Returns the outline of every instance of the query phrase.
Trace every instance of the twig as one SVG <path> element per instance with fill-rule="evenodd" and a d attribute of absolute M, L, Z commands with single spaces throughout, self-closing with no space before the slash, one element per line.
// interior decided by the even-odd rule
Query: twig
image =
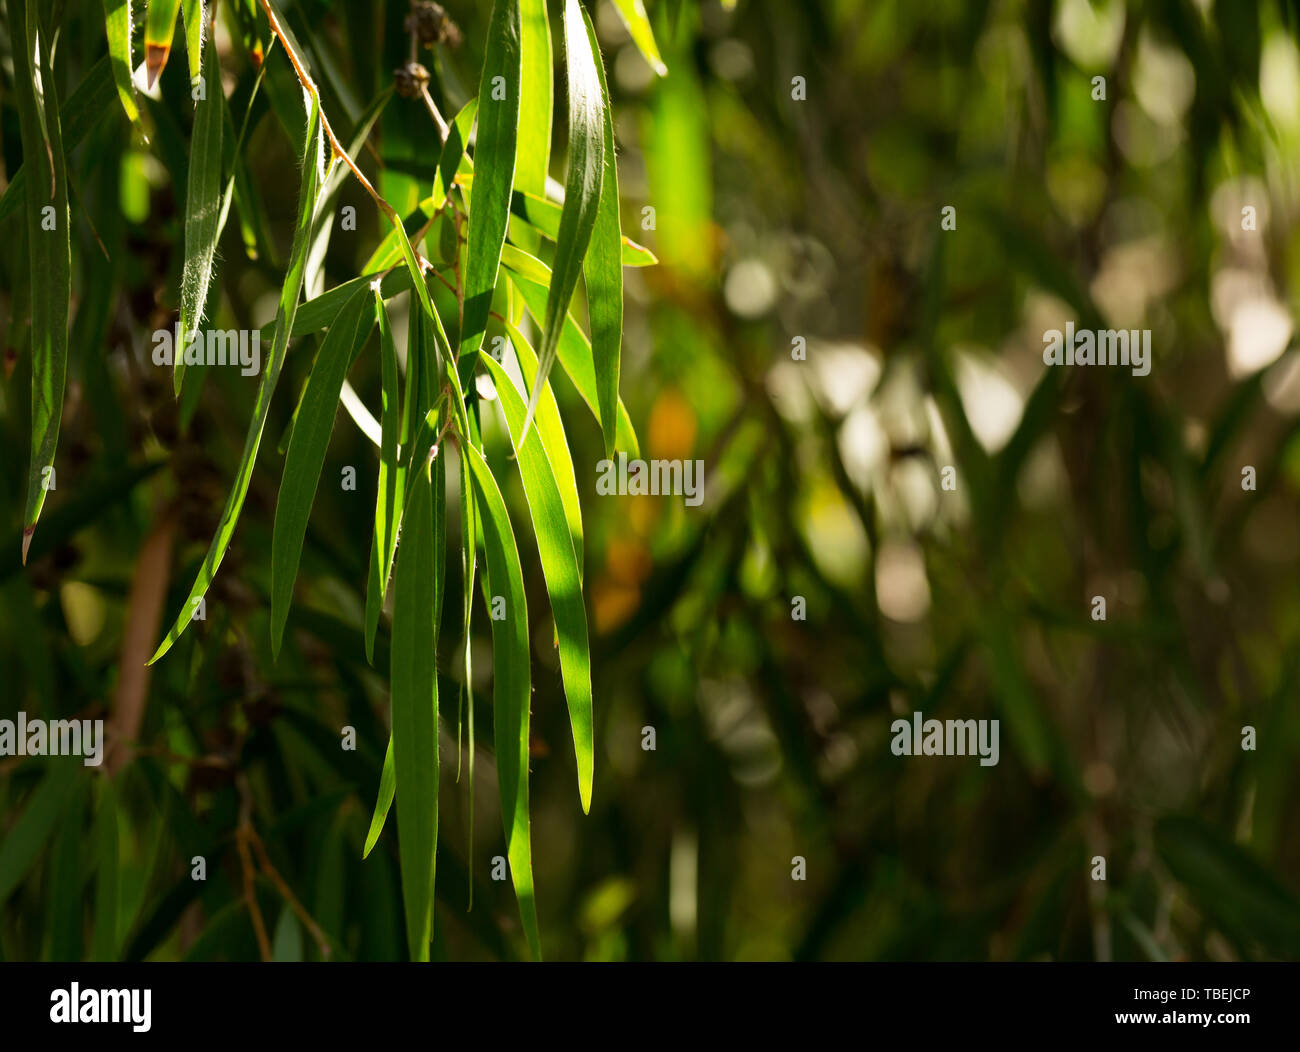
<path fill-rule="evenodd" d="M 241 800 L 239 821 L 235 836 L 237 848 L 240 856 L 243 881 L 243 897 L 249 911 L 262 960 L 269 963 L 272 959 L 272 952 L 264 921 L 256 897 L 254 882 L 254 869 L 249 850 L 249 837 L 252 830 L 250 814 L 251 802 L 246 785 L 241 777 L 239 781 L 239 789 Z"/>
<path fill-rule="evenodd" d="M 261 6 L 276 37 L 280 40 L 302 86 L 315 100 L 318 108 L 321 125 L 330 143 L 333 156 L 342 159 L 379 208 L 393 224 L 400 226 L 402 221 L 395 209 L 378 193 L 364 174 L 352 160 L 339 142 L 325 114 L 319 90 L 298 57 L 268 0 L 260 0 Z"/>
<path fill-rule="evenodd" d="M 328 938 L 294 894 L 270 860 L 262 840 L 254 828 L 250 825 L 249 830 L 249 838 L 258 856 L 262 869 L 273 883 L 315 940 L 322 957 L 328 958 L 332 952 Z"/>

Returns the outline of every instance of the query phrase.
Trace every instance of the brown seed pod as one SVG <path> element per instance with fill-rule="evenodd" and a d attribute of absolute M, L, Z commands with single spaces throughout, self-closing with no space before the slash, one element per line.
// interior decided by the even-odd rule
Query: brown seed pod
<path fill-rule="evenodd" d="M 428 70 L 421 63 L 412 62 L 394 71 L 395 84 L 398 94 L 406 98 L 418 98 L 429 83 L 430 77 Z"/>

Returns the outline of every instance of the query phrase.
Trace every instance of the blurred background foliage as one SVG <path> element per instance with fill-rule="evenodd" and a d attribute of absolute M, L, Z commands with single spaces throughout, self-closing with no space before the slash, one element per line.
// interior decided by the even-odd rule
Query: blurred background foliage
<path fill-rule="evenodd" d="M 659 267 L 628 270 L 623 393 L 647 456 L 704 460 L 707 498 L 699 509 L 669 497 L 597 497 L 600 433 L 588 414 L 566 412 L 586 526 L 598 758 L 591 816 L 580 814 L 548 606 L 534 602 L 533 843 L 543 943 L 550 959 L 1232 959 L 1300 956 L 1300 651 L 1300 354 L 1292 332 L 1300 295 L 1300 5 L 1290 0 L 872 0 L 661 0 L 648 4 L 669 75 L 656 78 L 607 0 L 592 5 L 614 95 L 625 231 L 657 252 Z M 269 542 L 283 433 L 312 354 L 309 337 L 292 350 L 239 530 L 198 625 L 147 676 L 141 668 L 207 544 L 241 445 L 254 388 L 229 369 L 179 408 L 149 355 L 151 332 L 175 322 L 191 100 L 180 60 L 164 72 L 147 147 L 115 110 L 69 155 L 76 229 L 71 367 L 57 482 L 26 570 L 18 562 L 29 378 L 22 254 L 1 252 L 0 331 L 5 336 L 0 510 L 0 716 L 99 717 L 139 732 L 114 775 L 22 758 L 0 760 L 0 946 L 4 959 L 256 959 L 246 878 L 282 959 L 403 957 L 394 824 L 367 861 L 360 860 L 387 737 L 386 679 L 364 661 L 362 611 L 376 454 L 342 415 L 324 477 L 358 466 L 357 491 L 320 486 L 280 663 L 268 654 Z M 456 624 L 443 630 L 443 792 L 434 955 L 449 959 L 516 958 L 523 945 L 509 883 L 489 879 L 501 845 L 490 752 L 480 734 L 472 859 L 466 782 L 457 783 Z M 224 234 L 212 324 L 248 327 L 270 321 L 295 207 L 294 142 L 275 112 L 295 83 L 283 54 L 272 49 L 241 172 L 259 192 Z M 283 3 L 319 71 L 326 110 L 342 131 L 406 59 L 405 1 Z M 361 163 L 403 214 L 413 210 L 433 172 L 420 104 L 393 98 Z M 1077 324 L 1152 329 L 1152 370 L 1043 368 L 1042 332 Z M 891 755 L 890 721 L 911 715 L 1001 720 L 1001 763 Z M 489 5 L 447 0 L 465 43 L 439 51 L 432 88 L 445 113 L 457 110 L 477 81 Z M 99 2 L 71 0 L 55 66 L 63 99 L 105 50 Z M 353 182 L 358 231 L 335 230 L 313 294 L 355 275 L 384 228 Z M 480 608 L 473 629 L 477 726 L 490 729 L 488 619 Z M 226 31 L 217 38 L 228 96 L 247 100 L 253 65 Z M 350 375 L 364 402 L 377 407 L 380 376 L 372 346 Z M 16 116 L 7 93 L 0 114 L 5 173 L 20 164 Z M 488 434 L 516 514 L 526 514 L 500 428 Z M 530 596 L 544 590 L 535 549 L 520 546 Z M 192 856 L 207 858 L 207 881 L 190 880 Z M 342 726 L 357 728 L 357 750 L 340 749 Z"/>

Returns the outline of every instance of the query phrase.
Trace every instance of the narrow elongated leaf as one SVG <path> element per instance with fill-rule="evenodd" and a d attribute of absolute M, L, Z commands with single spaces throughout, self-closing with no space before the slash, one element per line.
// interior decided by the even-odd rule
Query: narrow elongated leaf
<path fill-rule="evenodd" d="M 396 555 L 392 641 L 390 651 L 390 678 L 394 774 L 399 834 L 400 869 L 410 957 L 414 960 L 429 960 L 438 822 L 438 726 L 435 657 L 435 578 L 442 561 L 435 549 L 432 485 L 428 459 L 412 467 L 413 485 L 404 517 L 402 542 Z"/>
<path fill-rule="evenodd" d="M 0 841 L 0 904 L 4 903 L 26 876 L 72 798 L 77 778 L 78 766 L 75 760 L 63 759 L 52 763 L 40 784 L 30 795 L 22 814 Z"/>
<path fill-rule="evenodd" d="M 325 336 L 305 387 L 287 451 L 274 521 L 272 543 L 271 625 L 273 655 L 278 657 L 309 517 L 334 422 L 342 385 L 354 353 L 374 325 L 373 296 L 364 286 L 355 292 Z"/>
<path fill-rule="evenodd" d="M 7 8 L 13 49 L 14 81 L 23 153 L 35 165 L 26 187 L 26 226 L 30 283 L 32 375 L 32 440 L 22 546 L 24 563 L 49 488 L 60 427 L 66 371 L 71 274 L 68 193 L 59 111 L 48 56 L 48 43 L 37 29 L 35 0 L 9 0 Z M 32 58 L 38 50 L 40 58 L 39 79 Z"/>
<path fill-rule="evenodd" d="M 472 98 L 463 107 L 450 124 L 440 157 L 438 172 L 434 182 L 434 193 L 429 200 L 434 210 L 441 208 L 464 162 L 468 162 L 466 150 L 478 107 L 478 98 Z"/>
<path fill-rule="evenodd" d="M 557 237 L 562 213 L 562 206 L 541 196 L 516 190 L 512 196 L 511 210 L 514 215 L 553 241 Z M 654 265 L 659 261 L 653 252 L 623 234 L 620 238 L 621 259 L 623 266 L 642 267 Z M 462 172 L 457 176 L 457 180 L 471 195 L 474 179 L 473 172 Z M 373 263 L 365 269 L 377 269 Z"/>
<path fill-rule="evenodd" d="M 529 728 L 531 687 L 527 609 L 518 554 L 503 498 L 481 454 L 470 442 L 464 442 L 482 524 L 485 559 L 485 582 L 489 595 L 504 597 L 507 617 L 492 621 L 494 682 L 494 731 L 500 798 L 509 864 L 525 932 L 534 957 L 540 960 L 541 954 L 532 876 L 528 782 Z"/>
<path fill-rule="evenodd" d="M 132 13 L 131 0 L 104 0 L 107 36 L 112 74 L 124 112 L 132 123 L 139 124 L 140 115 L 136 100 L 132 73 L 134 66 L 132 58 Z"/>
<path fill-rule="evenodd" d="M 606 456 L 612 457 L 616 442 L 621 340 L 623 316 L 623 291 L 621 261 L 621 224 L 619 210 L 619 196 L 612 115 L 606 78 L 594 30 L 586 10 L 581 10 L 600 83 L 603 102 L 604 171 L 597 215 L 584 265 L 584 270 L 599 409 Z"/>
<path fill-rule="evenodd" d="M 546 0 L 521 0 L 521 95 L 516 169 L 513 186 L 518 190 L 544 196 L 549 167 L 553 108 L 553 60 L 551 35 Z"/>
<path fill-rule="evenodd" d="M 570 314 L 565 320 L 559 339 L 557 357 L 579 393 L 599 422 L 598 399 L 594 366 L 590 341 Z M 546 308 L 547 288 L 512 272 L 511 280 L 522 294 L 529 313 L 539 324 Z M 629 416 L 620 399 L 618 406 L 618 428 L 616 438 L 618 448 L 627 451 L 632 458 L 639 455 L 638 441 Z M 544 381 L 539 371 L 539 379 L 535 381 L 531 395 L 539 397 L 536 393 Z"/>
<path fill-rule="evenodd" d="M 284 362 L 303 281 L 311 223 L 322 177 L 321 167 L 322 141 L 317 100 L 312 95 L 307 121 L 306 148 L 301 162 L 302 180 L 294 240 L 284 284 L 281 293 L 272 348 L 264 369 L 237 474 L 227 500 L 218 528 L 188 596 L 175 622 L 149 662 L 154 663 L 166 653 L 190 624 L 200 599 L 204 596 L 225 555 L 247 492 L 275 386 Z"/>
<path fill-rule="evenodd" d="M 403 474 L 398 465 L 398 448 L 401 411 L 396 350 L 382 298 L 375 292 L 376 312 L 379 320 L 382 394 L 380 462 L 365 611 L 365 640 L 367 660 L 372 662 L 374 641 L 390 575 L 401 508 L 400 499 Z"/>
<path fill-rule="evenodd" d="M 192 83 L 202 75 L 205 25 L 207 21 L 207 14 L 203 0 L 182 0 L 182 15 L 185 33 L 190 79 Z M 209 77 L 209 91 L 214 83 L 220 84 Z M 208 65 L 209 71 L 216 68 L 210 61 Z"/>
<path fill-rule="evenodd" d="M 604 176 L 604 98 L 595 57 L 579 0 L 565 0 L 564 28 L 567 63 L 569 149 L 564 202 L 553 265 L 539 357 L 539 378 L 531 394 L 521 440 L 527 434 L 541 385 L 553 366 L 568 308 L 596 222 Z"/>
<path fill-rule="evenodd" d="M 161 74 L 170 56 L 181 0 L 150 0 L 146 23 L 145 40 L 148 86 L 152 88 Z"/>
<path fill-rule="evenodd" d="M 541 393 L 534 421 L 559 487 L 580 576 L 583 572 L 584 542 L 581 512 L 573 464 L 557 402 L 549 385 Z M 526 388 L 530 389 L 536 378 L 537 358 L 532 346 L 520 330 L 508 323 L 506 327 L 514 347 Z"/>
<path fill-rule="evenodd" d="M 479 173 L 471 199 L 460 355 L 470 360 L 481 344 L 488 320 L 509 216 L 510 198 L 516 163 L 516 146 L 520 109 L 521 49 L 520 0 L 494 0 L 478 97 L 478 129 L 474 169 Z"/>
<path fill-rule="evenodd" d="M 503 246 L 501 261 L 503 266 L 515 273 L 541 285 L 548 286 L 552 277 L 550 268 L 535 256 L 508 242 Z"/>
<path fill-rule="evenodd" d="M 380 836 L 395 794 L 396 780 L 393 753 L 393 741 L 390 733 L 381 775 L 380 784 L 374 809 L 363 851 L 363 860 L 372 851 Z"/>
<path fill-rule="evenodd" d="M 562 677 L 569 710 L 576 757 L 579 793 L 584 813 L 590 810 L 593 770 L 593 729 L 591 681 L 587 621 L 581 589 L 581 573 L 571 538 L 566 511 L 558 479 L 536 428 L 518 446 L 518 464 L 530 512 L 556 628 Z M 525 401 L 500 365 L 487 354 L 481 355 L 491 374 L 511 436 L 518 437 L 523 429 Z"/>
<path fill-rule="evenodd" d="M 191 332 L 200 326 L 212 275 L 216 244 L 220 234 L 222 207 L 222 148 L 224 100 L 215 45 L 210 41 L 208 59 L 209 80 L 204 96 L 197 104 L 191 142 L 187 189 L 185 231 L 185 258 L 182 285 L 180 323 L 181 342 L 188 342 Z M 174 390 L 179 396 L 183 382 L 184 354 L 177 348 L 174 365 Z"/>
<path fill-rule="evenodd" d="M 653 70 L 660 76 L 665 76 L 668 72 L 658 49 L 648 17 L 642 0 L 613 0 L 615 8 L 624 22 L 636 46 Z"/>

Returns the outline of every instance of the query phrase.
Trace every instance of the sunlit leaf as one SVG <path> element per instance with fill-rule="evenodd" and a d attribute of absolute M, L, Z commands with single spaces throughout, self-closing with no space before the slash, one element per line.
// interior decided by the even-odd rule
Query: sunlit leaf
<path fill-rule="evenodd" d="M 537 391 L 554 363 L 570 300 L 578 279 L 597 218 L 604 172 L 604 99 L 591 42 L 579 0 L 565 0 L 564 26 L 567 67 L 569 148 L 564 203 L 556 246 L 539 355 L 539 380 L 530 399 L 523 431 L 525 436 L 536 408 Z"/>
<path fill-rule="evenodd" d="M 190 79 L 191 83 L 199 79 L 202 74 L 206 22 L 208 21 L 208 13 L 205 9 L 204 0 L 182 0 L 182 17 L 185 34 Z M 209 71 L 216 69 L 214 64 L 209 62 Z M 209 76 L 210 83 L 215 79 Z M 219 76 L 215 82 L 219 85 Z"/>
<path fill-rule="evenodd" d="M 170 55 L 181 4 L 181 0 L 149 0 L 145 31 L 146 66 L 148 86 L 152 88 L 168 62 Z"/>
<path fill-rule="evenodd" d="M 113 77 L 123 109 L 130 121 L 139 124 L 140 115 L 136 100 L 132 73 L 134 66 L 132 56 L 132 11 L 131 0 L 104 0 L 106 31 Z"/>
<path fill-rule="evenodd" d="M 660 55 L 644 5 L 643 0 L 613 0 L 614 6 L 627 27 L 638 49 L 655 72 L 660 76 L 665 76 L 668 71 Z"/>
<path fill-rule="evenodd" d="M 566 316 L 559 338 L 557 353 L 558 360 L 595 417 L 599 421 L 598 399 L 591 343 L 571 315 Z M 539 323 L 545 312 L 547 301 L 547 290 L 545 286 L 512 272 L 511 280 L 523 296 L 529 313 Z M 639 446 L 630 419 L 620 399 L 618 414 L 617 446 L 633 457 L 638 456 Z"/>
<path fill-rule="evenodd" d="M 521 49 L 520 37 L 520 0 L 494 0 L 478 96 L 477 133 L 474 168 L 479 174 L 471 197 L 460 356 L 470 358 L 481 344 L 488 320 L 509 216 L 510 198 L 516 163 L 516 146 L 520 108 Z"/>
<path fill-rule="evenodd" d="M 180 331 L 184 343 L 201 324 L 211 278 L 222 210 L 222 146 L 224 101 L 215 46 L 210 41 L 208 59 L 209 83 L 203 97 L 197 104 L 191 143 L 185 215 L 185 261 L 182 281 Z M 174 364 L 174 388 L 177 395 L 181 391 L 184 369 L 184 354 L 177 347 Z"/>
<path fill-rule="evenodd" d="M 596 67 L 603 99 L 603 157 L 604 169 L 597 215 L 584 265 L 584 272 L 599 409 L 606 457 L 612 457 L 616 445 L 618 396 L 623 315 L 623 290 L 621 256 L 621 228 L 613 121 L 607 84 L 594 29 L 586 11 L 581 9 Z"/>
<path fill-rule="evenodd" d="M 593 724 L 590 662 L 586 613 L 581 590 L 581 571 L 571 538 L 566 511 L 557 476 L 538 432 L 540 428 L 533 428 L 517 448 L 517 458 L 555 621 L 562 677 L 569 711 L 576 758 L 579 793 L 584 813 L 590 810 L 593 770 Z M 487 354 L 481 355 L 490 372 L 512 437 L 517 438 L 523 429 L 525 401 L 500 365 Z"/>
<path fill-rule="evenodd" d="M 527 609 L 518 554 L 504 501 L 481 453 L 469 443 L 465 443 L 478 508 L 481 514 L 487 595 L 504 599 L 506 617 L 492 620 L 494 687 L 494 735 L 501 806 L 509 866 L 529 946 L 535 958 L 541 958 L 531 863 L 528 759 L 531 688 Z"/>

